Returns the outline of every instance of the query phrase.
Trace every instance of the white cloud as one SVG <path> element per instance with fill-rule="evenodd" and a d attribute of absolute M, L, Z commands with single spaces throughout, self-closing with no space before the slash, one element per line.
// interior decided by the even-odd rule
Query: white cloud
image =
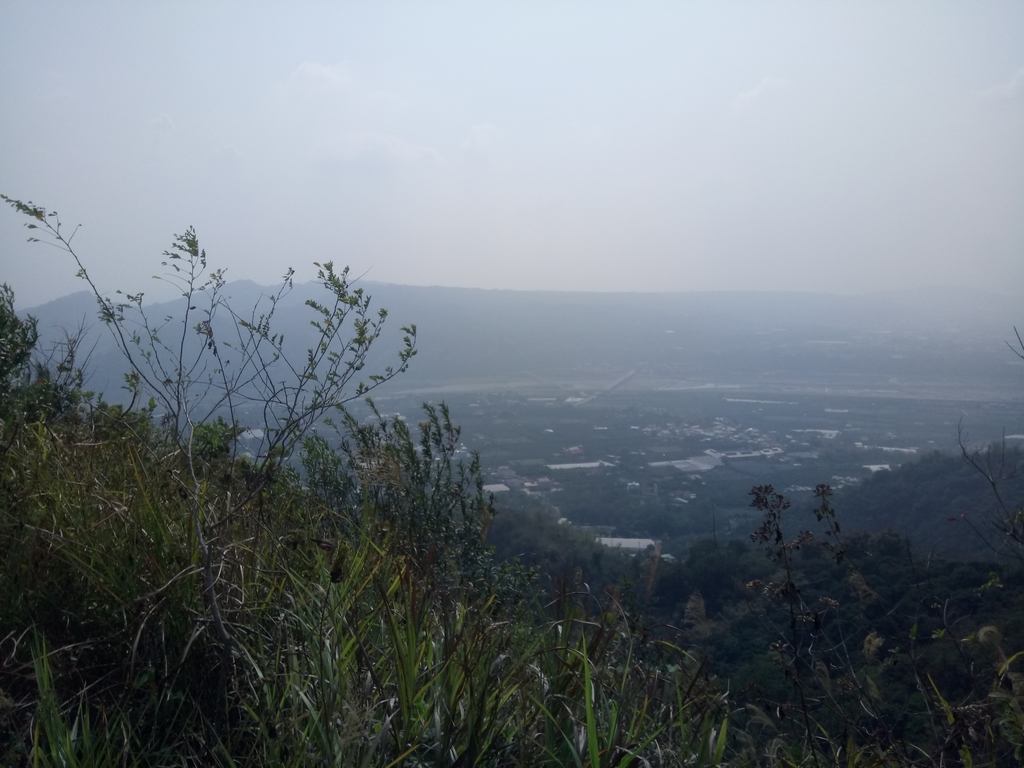
<path fill-rule="evenodd" d="M 227 145 L 216 150 L 209 159 L 207 165 L 207 170 L 210 178 L 220 181 L 234 181 L 243 177 L 250 166 L 250 162 L 247 156 L 237 146 Z"/>
<path fill-rule="evenodd" d="M 1007 81 L 982 90 L 979 95 L 983 101 L 1008 101 L 1020 98 L 1024 95 L 1024 66 L 1015 72 Z"/>
<path fill-rule="evenodd" d="M 463 155 L 472 163 L 483 163 L 493 158 L 503 138 L 501 129 L 489 122 L 482 122 L 471 126 L 460 148 Z"/>
<path fill-rule="evenodd" d="M 774 94 L 789 88 L 791 84 L 789 80 L 776 77 L 765 77 L 752 88 L 739 93 L 733 102 L 732 109 L 733 114 L 739 116 L 745 115 Z"/>
<path fill-rule="evenodd" d="M 304 92 L 309 91 L 342 90 L 348 88 L 352 82 L 352 74 L 342 65 L 327 65 L 315 62 L 305 61 L 293 72 L 288 80 L 288 89 L 296 89 Z"/>
<path fill-rule="evenodd" d="M 164 135 L 169 135 L 177 132 L 177 127 L 173 120 L 167 115 L 162 113 L 149 121 L 148 126 L 151 131 L 157 134 Z"/>
<path fill-rule="evenodd" d="M 432 147 L 409 141 L 397 135 L 373 133 L 353 133 L 332 136 L 322 143 L 317 155 L 321 164 L 360 167 L 368 169 L 407 166 L 443 165 L 445 161 L 442 155 Z"/>

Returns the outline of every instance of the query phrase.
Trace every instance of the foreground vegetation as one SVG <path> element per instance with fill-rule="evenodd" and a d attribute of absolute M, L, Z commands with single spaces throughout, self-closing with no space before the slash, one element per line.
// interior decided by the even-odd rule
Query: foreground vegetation
<path fill-rule="evenodd" d="M 400 372 L 415 351 L 411 328 L 397 368 L 357 381 L 385 315 L 369 313 L 369 300 L 326 264 L 320 274 L 328 300 L 309 305 L 323 343 L 293 364 L 271 328 L 273 309 L 239 317 L 222 303 L 193 232 L 167 254 L 190 308 L 202 307 L 197 324 L 176 330 L 148 322 L 140 295 L 118 305 L 97 293 L 102 315 L 121 339 L 135 404 L 122 409 L 84 392 L 74 366 L 75 340 L 40 362 L 34 322 L 17 317 L 9 290 L 0 303 L 0 764 L 44 766 L 175 765 L 391 766 L 1016 765 L 1024 758 L 1024 685 L 1011 644 L 1020 636 L 1020 571 L 1013 566 L 964 566 L 941 572 L 913 563 L 896 537 L 845 538 L 826 485 L 816 491 L 818 535 L 787 530 L 788 502 L 767 485 L 753 489 L 753 506 L 764 519 L 751 547 L 700 545 L 680 564 L 663 563 L 658 553 L 620 563 L 615 579 L 591 579 L 592 559 L 554 577 L 496 557 L 485 541 L 496 509 L 483 491 L 477 461 L 456 462 L 459 433 L 445 408 L 426 408 L 417 429 L 381 416 L 359 423 L 335 407 Z M 14 206 L 74 254 L 47 211 L 15 201 Z M 262 414 L 249 436 L 234 417 L 242 412 Z"/>

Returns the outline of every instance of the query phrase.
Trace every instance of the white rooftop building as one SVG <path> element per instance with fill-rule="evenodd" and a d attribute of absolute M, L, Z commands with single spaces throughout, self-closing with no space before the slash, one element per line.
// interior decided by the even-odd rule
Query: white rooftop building
<path fill-rule="evenodd" d="M 609 547 L 625 550 L 634 554 L 645 550 L 656 545 L 655 540 L 644 538 L 627 538 L 605 537 L 598 537 L 597 541 L 602 544 Z"/>

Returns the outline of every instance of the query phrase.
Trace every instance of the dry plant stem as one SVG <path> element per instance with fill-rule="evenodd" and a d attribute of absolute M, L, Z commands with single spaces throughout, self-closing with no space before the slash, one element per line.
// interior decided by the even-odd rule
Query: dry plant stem
<path fill-rule="evenodd" d="M 195 430 L 190 429 L 187 457 L 192 480 L 192 491 L 189 505 L 202 563 L 204 601 L 210 611 L 212 620 L 217 636 L 223 647 L 222 665 L 226 665 L 229 661 L 233 638 L 224 624 L 221 614 L 216 592 L 210 547 L 204 535 L 200 512 L 201 486 L 195 471 L 191 440 Z"/>
<path fill-rule="evenodd" d="M 805 685 L 801 669 L 801 661 L 799 653 L 799 638 L 797 633 L 798 613 L 796 604 L 797 592 L 793 579 L 791 554 L 786 544 L 783 542 L 785 568 L 788 591 L 788 606 L 790 621 L 790 654 L 792 659 L 795 678 L 794 683 L 800 699 L 801 711 L 805 729 L 805 740 L 812 752 L 812 758 L 815 766 L 819 765 L 817 745 L 813 735 L 805 693 Z"/>
<path fill-rule="evenodd" d="M 415 326 L 407 329 L 399 367 L 369 377 L 369 386 L 360 382 L 355 395 L 345 393 L 345 387 L 363 366 L 370 347 L 379 338 L 386 313 L 380 309 L 377 321 L 368 316 L 369 298 L 348 289 L 347 270 L 337 275 L 329 262 L 319 266 L 318 277 L 334 298 L 325 305 L 306 301 L 319 317 L 312 325 L 320 332 L 303 365 L 295 366 L 283 352 L 282 338 L 269 332 L 278 301 L 291 289 L 292 270 L 287 270 L 280 290 L 270 297 L 270 311 L 257 316 L 258 304 L 248 321 L 234 312 L 219 294 L 225 283 L 222 270 L 208 269 L 206 257 L 191 227 L 164 254 L 163 266 L 171 271 L 161 279 L 179 289 L 186 305 L 181 330 L 170 347 L 158 337 L 168 321 L 154 326 L 143 308 L 142 293 L 126 296 L 127 303 L 115 303 L 102 295 L 72 244 L 75 232 L 65 238 L 57 212 L 0 195 L 1 199 L 34 221 L 26 226 L 46 233 L 52 246 L 69 253 L 99 305 L 102 318 L 130 369 L 127 379 L 133 406 L 143 387 L 159 399 L 172 430 L 169 436 L 184 454 L 190 476 L 189 508 L 201 562 L 204 600 L 223 651 L 222 663 L 227 670 L 233 639 L 223 621 L 216 589 L 211 545 L 206 534 L 213 529 L 203 521 L 204 486 L 197 475 L 193 442 L 197 425 L 207 421 L 219 407 L 226 406 L 235 429 L 236 396 L 262 401 L 264 424 L 262 454 L 256 463 L 256 480 L 233 506 L 240 509 L 268 487 L 273 472 L 323 414 L 354 396 L 365 394 L 404 370 L 415 353 Z M 220 353 L 213 322 L 220 307 L 231 315 L 238 339 L 233 351 L 242 358 L 230 375 Z M 203 320 L 193 327 L 189 323 L 201 293 L 210 301 Z M 223 391 L 202 406 L 207 416 L 198 419 L 193 412 L 211 392 L 215 375 Z M 284 364 L 293 382 L 274 381 L 273 364 Z M 216 367 L 204 386 L 198 379 L 206 372 L 206 354 L 211 354 Z M 198 352 L 189 352 L 187 342 L 190 330 L 202 337 Z M 137 315 L 138 331 L 126 327 L 125 309 Z M 345 342 L 342 335 L 347 321 L 353 322 L 354 336 Z M 245 386 L 256 386 L 257 395 L 243 393 Z M 236 440 L 231 447 L 232 460 L 238 457 Z M 230 495 L 225 520 L 232 516 Z"/>

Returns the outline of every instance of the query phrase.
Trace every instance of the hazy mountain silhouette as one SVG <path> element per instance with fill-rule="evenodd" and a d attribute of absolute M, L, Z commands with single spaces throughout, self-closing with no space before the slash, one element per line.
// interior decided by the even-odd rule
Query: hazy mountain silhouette
<path fill-rule="evenodd" d="M 395 363 L 403 324 L 417 324 L 420 349 L 408 373 L 388 387 L 402 390 L 457 385 L 497 386 L 525 381 L 615 378 L 633 369 L 650 376 L 697 381 L 759 381 L 766 384 L 883 379 L 907 388 L 915 385 L 1005 388 L 1019 391 L 1019 373 L 1004 340 L 1012 339 L 1017 307 L 1009 297 L 935 290 L 850 296 L 799 293 L 751 292 L 656 294 L 517 291 L 411 286 L 366 282 L 358 284 L 373 298 L 373 306 L 388 308 L 388 331 L 380 341 L 371 367 Z M 97 317 L 95 300 L 83 291 L 26 311 L 38 318 L 44 339 L 52 341 L 84 324 L 87 328 L 87 386 L 116 401 L 126 368 Z M 274 327 L 297 357 L 313 342 L 312 311 L 303 304 L 307 298 L 326 298 L 323 289 L 311 283 L 299 285 L 278 306 Z M 246 315 L 271 290 L 246 280 L 229 283 L 224 292 L 237 312 Z M 183 300 L 148 306 L 150 319 L 179 318 L 184 308 Z"/>

